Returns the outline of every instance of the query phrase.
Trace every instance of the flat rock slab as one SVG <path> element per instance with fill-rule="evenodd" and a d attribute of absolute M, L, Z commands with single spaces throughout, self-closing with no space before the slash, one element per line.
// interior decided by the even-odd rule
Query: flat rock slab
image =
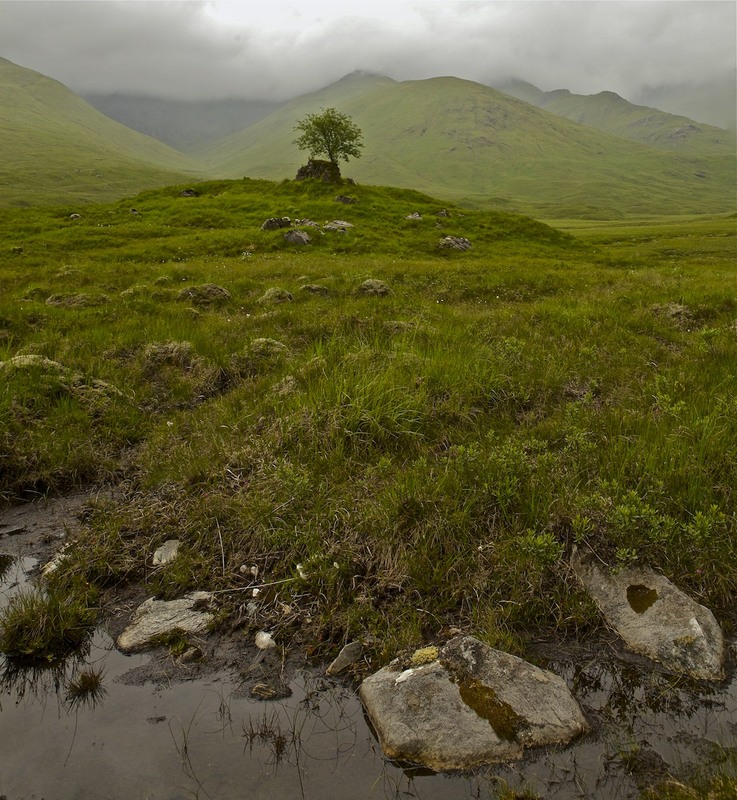
<path fill-rule="evenodd" d="M 526 747 L 565 743 L 589 729 L 584 715 L 562 678 L 511 655 L 492 649 L 472 636 L 457 636 L 439 650 L 437 660 L 406 669 L 394 662 L 363 681 L 359 694 L 385 754 L 390 759 L 423 765 L 437 771 L 467 769 L 487 764 L 521 758 Z"/>
<path fill-rule="evenodd" d="M 578 577 L 606 620 L 623 639 L 628 649 L 658 662 L 669 672 L 686 674 L 700 680 L 722 680 L 725 674 L 725 647 L 722 632 L 712 612 L 685 594 L 662 575 L 646 568 L 628 568 L 613 573 L 589 559 L 575 558 L 572 565 Z"/>
<path fill-rule="evenodd" d="M 213 596 L 207 592 L 194 592 L 179 599 L 171 601 L 160 601 L 152 598 L 146 601 L 135 611 L 130 624 L 117 639 L 117 646 L 120 650 L 130 652 L 144 649 L 159 637 L 178 631 L 186 633 L 205 633 L 214 619 L 214 615 L 200 608 L 208 606 Z"/>

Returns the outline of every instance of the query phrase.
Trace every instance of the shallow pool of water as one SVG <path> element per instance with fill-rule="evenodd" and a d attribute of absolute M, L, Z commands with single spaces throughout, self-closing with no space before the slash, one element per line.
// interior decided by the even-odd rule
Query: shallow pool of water
<path fill-rule="evenodd" d="M 282 701 L 257 701 L 241 695 L 239 683 L 227 674 L 174 683 L 163 679 L 140 686 L 126 684 L 124 674 L 146 663 L 147 655 L 126 656 L 118 652 L 104 630 L 97 631 L 85 656 L 43 670 L 14 669 L 12 662 L 0 660 L 0 792 L 10 800 L 120 800 L 241 799 L 422 798 L 429 800 L 492 798 L 500 785 L 529 788 L 550 799 L 597 798 L 623 800 L 640 796 L 638 786 L 692 764 L 716 763 L 726 747 L 737 747 L 737 682 L 734 677 L 718 686 L 699 686 L 642 670 L 615 657 L 549 659 L 549 667 L 565 677 L 592 724 L 593 732 L 569 747 L 535 750 L 522 762 L 483 769 L 472 775 L 432 775 L 390 764 L 383 758 L 353 689 L 313 671 L 299 672 L 291 683 L 292 696 Z M 70 682 L 89 669 L 102 674 L 103 695 L 95 702 L 75 702 L 67 695 Z M 0 582 L 0 606 L 23 585 L 35 559 L 16 557 Z"/>

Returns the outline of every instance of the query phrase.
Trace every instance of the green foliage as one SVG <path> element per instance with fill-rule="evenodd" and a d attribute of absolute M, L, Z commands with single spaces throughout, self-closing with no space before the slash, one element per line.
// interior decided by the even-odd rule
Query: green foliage
<path fill-rule="evenodd" d="M 51 587 L 47 589 L 36 588 L 24 591 L 12 597 L 0 614 L 0 651 L 9 656 L 44 661 L 53 661 L 63 657 L 82 645 L 91 632 L 97 613 L 90 605 L 95 592 L 63 590 Z"/>
<path fill-rule="evenodd" d="M 300 149 L 308 152 L 312 158 L 324 155 L 333 163 L 337 163 L 339 159 L 348 162 L 351 157 L 359 158 L 363 145 L 361 131 L 350 117 L 337 111 L 333 108 L 327 108 L 318 113 L 309 114 L 295 125 L 295 131 L 303 132 L 294 142 Z"/>
<path fill-rule="evenodd" d="M 59 573 L 104 588 L 139 581 L 166 598 L 196 587 L 220 591 L 225 614 L 239 615 L 254 585 L 267 584 L 256 599 L 260 623 L 318 643 L 326 651 L 347 638 L 377 636 L 376 659 L 384 659 L 459 625 L 493 644 L 520 651 L 530 634 L 590 632 L 599 618 L 565 568 L 572 544 L 590 548 L 611 565 L 652 564 L 713 608 L 727 627 L 734 618 L 737 566 L 737 407 L 734 280 L 735 220 L 716 218 L 625 223 L 565 223 L 578 237 L 521 216 L 464 209 L 409 190 L 355 186 L 356 205 L 336 205 L 335 189 L 314 181 L 273 183 L 246 180 L 202 183 L 198 197 L 180 197 L 180 187 L 146 192 L 130 201 L 92 208 L 73 223 L 64 209 L 14 209 L 0 218 L 2 295 L 0 299 L 0 491 L 7 503 L 32 491 L 117 483 L 116 495 L 96 502 Z M 341 216 L 355 225 L 344 234 L 326 231 L 298 250 L 260 224 L 272 215 L 322 221 Z M 181 540 L 181 556 L 161 569 L 151 570 L 152 552 L 170 537 Z M 473 243 L 466 252 L 440 251 L 436 244 L 443 235 L 463 235 Z M 106 298 L 104 305 L 47 304 L 49 296 Z M 368 278 L 386 282 L 390 293 L 365 297 L 357 288 Z M 263 297 L 274 286 L 292 299 L 270 304 Z"/>

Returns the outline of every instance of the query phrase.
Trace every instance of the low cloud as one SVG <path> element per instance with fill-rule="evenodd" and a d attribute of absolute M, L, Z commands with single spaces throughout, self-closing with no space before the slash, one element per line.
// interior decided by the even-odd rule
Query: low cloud
<path fill-rule="evenodd" d="M 201 2 L 0 2 L 0 52 L 5 58 L 55 78 L 79 92 L 122 92 L 187 99 L 235 97 L 284 100 L 319 88 L 358 68 L 403 80 L 449 75 L 492 84 L 510 77 L 524 78 L 546 90 L 564 87 L 583 94 L 610 89 L 632 99 L 646 88 L 667 85 L 704 85 L 734 74 L 736 9 L 734 2 L 549 2 L 343 3 L 275 2 L 262 6 L 249 20 L 246 8 Z"/>

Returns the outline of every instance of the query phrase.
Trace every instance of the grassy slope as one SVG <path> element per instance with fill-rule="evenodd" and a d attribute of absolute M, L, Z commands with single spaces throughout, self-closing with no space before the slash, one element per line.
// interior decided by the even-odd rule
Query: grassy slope
<path fill-rule="evenodd" d="M 195 162 L 157 141 L 130 130 L 103 115 L 61 84 L 0 58 L 0 150 L 4 156 L 0 168 L 0 191 L 3 205 L 66 202 L 73 199 L 81 202 L 102 201 L 139 191 L 146 187 L 187 180 L 186 176 L 199 174 Z"/>
<path fill-rule="evenodd" d="M 590 216 L 609 219 L 625 215 L 720 212 L 734 207 L 735 155 L 667 152 L 641 144 L 628 142 L 552 115 L 484 86 L 453 78 L 397 83 L 388 79 L 363 77 L 349 78 L 316 94 L 300 98 L 250 128 L 220 143 L 205 155 L 210 169 L 224 176 L 293 177 L 304 158 L 293 145 L 295 122 L 309 111 L 332 104 L 353 117 L 364 132 L 365 148 L 363 157 L 344 168 L 344 172 L 361 182 L 397 184 L 478 205 L 492 204 L 541 216 Z"/>
<path fill-rule="evenodd" d="M 374 653 L 378 661 L 459 625 L 492 643 L 522 651 L 527 634 L 589 632 L 598 618 L 566 570 L 566 555 L 575 542 L 612 564 L 650 562 L 709 605 L 728 623 L 737 586 L 737 520 L 734 509 L 737 463 L 734 219 L 716 218 L 613 228 L 578 223 L 578 240 L 523 217 L 454 208 L 438 218 L 439 202 L 407 190 L 350 187 L 360 202 L 349 207 L 334 202 L 335 188 L 321 185 L 240 181 L 203 184 L 201 197 L 181 198 L 178 186 L 86 211 L 81 220 L 68 220 L 68 208 L 11 210 L 2 219 L 0 327 L 4 360 L 28 354 L 55 360 L 69 372 L 42 362 L 5 367 L 0 393 L 1 490 L 7 500 L 29 490 L 65 490 L 91 481 L 120 480 L 118 495 L 91 508 L 78 550 L 63 573 L 102 587 L 147 580 L 149 590 L 169 598 L 193 587 L 223 590 L 224 613 L 237 617 L 252 584 L 251 565 L 271 587 L 259 596 L 255 626 L 271 629 L 282 644 L 309 634 L 310 645 L 326 653 L 348 637 L 379 636 Z M 263 217 L 286 214 L 319 220 L 343 217 L 356 225 L 346 233 L 315 233 L 308 248 L 289 246 L 280 231 L 260 231 Z M 170 567 L 151 575 L 147 566 L 154 548 L 170 537 L 183 540 L 183 555 Z M 445 233 L 467 236 L 474 246 L 469 252 L 440 252 L 435 243 Z M 363 296 L 357 289 L 365 278 L 383 279 L 391 290 L 385 297 Z M 293 299 L 277 304 L 264 297 L 271 286 L 290 291 Z M 229 298 L 198 287 L 212 283 L 229 290 Z"/>
<path fill-rule="evenodd" d="M 683 116 L 671 114 L 658 109 L 631 103 L 615 93 L 606 91 L 591 95 L 578 95 L 562 89 L 549 92 L 544 92 L 531 84 L 521 81 L 514 81 L 504 86 L 500 90 L 552 113 L 620 138 L 669 151 L 676 151 L 694 156 L 732 156 L 735 151 L 735 132 L 698 122 Z"/>

